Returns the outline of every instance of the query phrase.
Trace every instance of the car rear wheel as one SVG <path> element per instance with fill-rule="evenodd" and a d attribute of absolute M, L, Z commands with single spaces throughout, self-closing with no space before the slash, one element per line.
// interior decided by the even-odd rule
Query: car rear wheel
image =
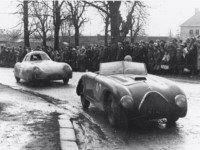
<path fill-rule="evenodd" d="M 16 75 L 15 78 L 18 83 L 19 81 L 20 83 L 20 77 L 19 79 Z"/>
<path fill-rule="evenodd" d="M 69 78 L 67 78 L 67 77 L 63 79 L 63 82 L 65 85 L 68 84 Z"/>
<path fill-rule="evenodd" d="M 90 104 L 90 102 L 86 99 L 84 95 L 81 95 L 81 100 L 82 106 L 84 110 L 87 110 Z"/>

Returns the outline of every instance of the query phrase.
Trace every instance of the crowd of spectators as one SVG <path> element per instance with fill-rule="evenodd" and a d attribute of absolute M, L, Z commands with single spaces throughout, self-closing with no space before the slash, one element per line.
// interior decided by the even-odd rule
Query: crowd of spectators
<path fill-rule="evenodd" d="M 89 45 L 91 46 L 85 47 L 83 46 L 74 48 L 70 46 L 66 46 L 60 49 L 59 51 L 47 46 L 43 47 L 38 46 L 33 50 L 40 50 L 44 51 L 49 55 L 52 60 L 60 62 L 66 62 L 72 67 L 73 71 L 97 71 L 100 63 L 102 62 L 119 61 L 123 60 L 125 56 L 130 55 L 134 62 L 144 62 L 146 65 L 149 73 L 162 74 L 188 74 L 192 75 L 198 73 L 197 64 L 197 58 L 199 43 L 199 41 L 194 38 L 190 38 L 183 42 L 179 40 L 174 39 L 170 42 L 160 40 L 145 42 L 146 41 L 141 41 L 137 43 L 131 44 L 128 42 L 119 43 L 114 47 L 110 45 L 106 47 L 99 44 Z M 16 62 L 21 62 L 26 54 L 32 50 L 31 48 L 15 47 L 3 47 L 2 45 L 0 53 L 0 62 L 1 66 L 9 67 L 13 67 Z"/>

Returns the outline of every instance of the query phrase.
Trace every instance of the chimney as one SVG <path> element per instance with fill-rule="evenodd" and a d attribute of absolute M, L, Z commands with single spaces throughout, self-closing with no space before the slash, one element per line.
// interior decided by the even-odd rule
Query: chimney
<path fill-rule="evenodd" d="M 196 15 L 199 11 L 199 9 L 197 8 L 195 8 L 195 13 Z"/>

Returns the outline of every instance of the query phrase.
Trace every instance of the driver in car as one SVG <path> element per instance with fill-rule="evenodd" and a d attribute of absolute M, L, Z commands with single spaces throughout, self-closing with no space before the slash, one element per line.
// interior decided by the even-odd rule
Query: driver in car
<path fill-rule="evenodd" d="M 132 57 L 130 55 L 126 55 L 124 58 L 124 61 L 132 62 Z"/>

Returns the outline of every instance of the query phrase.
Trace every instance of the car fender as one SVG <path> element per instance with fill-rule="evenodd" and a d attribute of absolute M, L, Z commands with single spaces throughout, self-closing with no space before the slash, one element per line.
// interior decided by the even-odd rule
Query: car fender
<path fill-rule="evenodd" d="M 125 95 L 127 95 L 131 96 L 131 94 L 127 87 L 122 85 L 107 78 L 103 77 L 99 77 L 99 79 L 97 76 L 97 81 L 102 84 L 100 85 L 102 86 L 100 97 L 99 99 L 100 107 L 103 111 L 104 109 L 104 105 L 107 101 L 107 96 L 108 98 L 109 94 L 113 94 L 112 95 L 114 98 L 113 104 L 112 105 L 117 107 L 118 106 L 122 103 L 120 103 L 121 98 Z"/>
<path fill-rule="evenodd" d="M 81 96 L 83 87 L 83 77 L 81 77 L 78 82 L 78 84 L 76 88 L 76 92 L 78 96 Z"/>
<path fill-rule="evenodd" d="M 21 66 L 21 63 L 19 62 L 17 62 L 14 67 L 14 75 L 17 77 L 21 77 L 19 75 L 21 67 L 20 69 Z"/>

